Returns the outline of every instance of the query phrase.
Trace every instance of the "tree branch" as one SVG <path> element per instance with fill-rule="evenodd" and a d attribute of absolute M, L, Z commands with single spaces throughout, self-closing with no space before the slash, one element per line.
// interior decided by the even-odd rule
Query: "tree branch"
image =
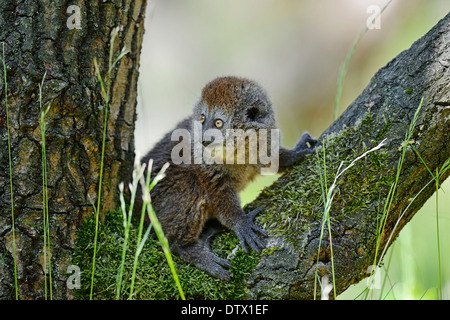
<path fill-rule="evenodd" d="M 247 209 L 264 206 L 266 210 L 261 214 L 260 221 L 270 233 L 269 245 L 276 248 L 272 253 L 263 256 L 249 280 L 249 297 L 253 299 L 313 299 L 316 285 L 317 298 L 320 298 L 320 286 L 315 279 L 316 271 L 319 279 L 327 274 L 330 283 L 334 269 L 336 295 L 368 275 L 368 267 L 378 263 L 383 251 L 390 246 L 400 231 L 436 190 L 433 178 L 450 156 L 448 137 L 450 130 L 450 13 L 429 32 L 377 72 L 365 90 L 331 126 L 320 137 L 321 146 L 316 154 L 285 174 L 271 186 L 265 189 Z M 322 227 L 324 213 L 323 196 L 332 184 L 342 161 L 344 168 L 360 155 L 379 144 L 385 138 L 387 143 L 382 149 L 372 152 L 357 162 L 339 177 L 329 211 L 332 247 L 327 223 Z M 423 103 L 409 141 L 403 143 L 423 97 Z M 444 180 L 449 174 L 450 169 L 440 176 L 440 181 Z"/>

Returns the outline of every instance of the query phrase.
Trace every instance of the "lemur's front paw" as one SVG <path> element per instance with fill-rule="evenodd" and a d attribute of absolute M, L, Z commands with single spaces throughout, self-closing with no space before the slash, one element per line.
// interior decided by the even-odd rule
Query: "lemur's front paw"
<path fill-rule="evenodd" d="M 242 216 L 235 225 L 233 229 L 237 236 L 240 241 L 242 248 L 244 252 L 248 252 L 247 243 L 251 248 L 252 250 L 259 253 L 263 249 L 265 248 L 265 243 L 256 235 L 256 231 L 257 232 L 267 237 L 267 233 L 253 222 L 254 217 L 265 208 L 260 207 Z"/>
<path fill-rule="evenodd" d="M 306 153 L 314 153 L 315 151 L 315 145 L 316 147 L 318 141 L 312 137 L 310 135 L 308 132 L 305 132 L 300 139 L 295 148 L 297 152 Z"/>
<path fill-rule="evenodd" d="M 309 137 L 306 143 L 307 146 L 311 149 L 315 149 L 316 145 L 317 145 L 318 141 L 317 139 L 313 138 L 308 134 Z M 309 147 L 308 145 L 309 143 Z"/>

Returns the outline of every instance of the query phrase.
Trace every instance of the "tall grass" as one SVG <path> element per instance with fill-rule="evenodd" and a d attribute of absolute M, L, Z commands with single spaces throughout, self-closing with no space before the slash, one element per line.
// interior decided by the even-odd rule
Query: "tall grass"
<path fill-rule="evenodd" d="M 122 279 L 128 245 L 129 236 L 129 232 L 131 228 L 132 219 L 133 211 L 138 184 L 140 179 L 143 174 L 145 167 L 135 166 L 135 169 L 133 171 L 133 178 L 132 183 L 128 186 L 131 193 L 131 197 L 129 209 L 127 210 L 124 198 L 123 191 L 123 183 L 119 184 L 120 195 L 121 209 L 123 215 L 124 237 L 124 241 L 122 249 L 122 253 L 121 262 L 116 279 L 116 299 L 119 299 L 121 291 Z M 133 291 L 135 271 L 132 277 L 132 288 L 130 291 L 130 299 L 132 290 Z M 139 246 L 140 239 L 138 239 L 138 244 Z M 138 233 L 141 234 L 141 228 Z"/>
<path fill-rule="evenodd" d="M 369 153 L 377 150 L 384 145 L 385 139 L 378 146 L 368 151 L 351 162 L 349 166 L 341 170 L 343 163 L 341 163 L 335 176 L 333 184 L 328 188 L 327 184 L 326 159 L 325 148 L 326 140 L 323 144 L 323 160 L 318 159 L 317 164 L 321 186 L 322 199 L 324 206 L 322 221 L 321 233 L 319 239 L 319 246 L 316 263 L 318 267 L 322 239 L 323 239 L 325 224 L 327 224 L 329 239 L 332 271 L 333 291 L 335 299 L 336 297 L 333 250 L 332 244 L 331 225 L 329 213 L 335 192 L 336 182 L 343 173 L 355 164 L 355 162 L 364 157 Z M 354 54 L 355 50 L 362 38 L 367 32 L 370 29 L 366 26 L 358 35 L 347 53 L 346 57 L 339 70 L 339 73 L 337 81 L 337 89 L 335 97 L 333 115 L 333 121 L 338 118 L 339 109 L 342 93 L 343 86 L 350 62 Z M 389 0 L 376 16 L 373 18 L 372 22 L 380 16 L 393 0 Z M 316 299 L 317 283 L 319 281 L 317 268 L 316 268 L 314 288 L 314 299 Z"/>
<path fill-rule="evenodd" d="M 395 231 L 403 217 L 410 207 L 422 192 L 434 181 L 437 194 L 440 183 L 440 178 L 450 167 L 450 158 L 446 160 L 441 168 L 436 170 L 435 176 L 415 148 L 411 138 L 415 128 L 418 116 L 420 112 L 423 102 L 422 98 L 410 124 L 400 148 L 402 152 L 398 161 L 395 179 L 391 186 L 384 205 L 383 211 L 380 218 L 377 222 L 376 241 L 376 252 L 374 256 L 373 268 L 371 270 L 370 277 L 368 282 L 371 283 L 376 271 L 380 270 L 381 264 L 385 256 L 390 243 L 393 239 Z M 410 200 L 405 209 L 400 213 L 386 242 L 378 260 L 377 257 L 380 251 L 387 219 L 388 219 L 396 192 L 400 175 L 404 162 L 406 151 L 409 146 L 418 156 L 432 177 Z M 436 196 L 436 220 L 437 248 L 439 280 L 439 292 L 438 296 L 442 298 L 441 254 L 440 250 L 439 221 L 438 196 Z M 367 299 L 370 290 L 366 287 L 363 298 Z M 386 271 L 386 277 L 383 282 L 383 291 L 386 280 L 389 267 L 383 266 Z M 393 289 L 391 284 L 391 291 Z"/>
<path fill-rule="evenodd" d="M 397 168 L 395 178 L 390 188 L 385 200 L 381 215 L 377 222 L 376 235 L 376 243 L 373 266 L 370 271 L 370 277 L 368 283 L 372 283 L 375 273 L 380 267 L 390 243 L 401 220 L 411 205 L 418 196 L 431 182 L 436 181 L 436 190 L 439 186 L 439 177 L 443 175 L 450 166 L 450 158 L 437 173 L 411 200 L 407 207 L 401 213 L 398 218 L 388 239 L 384 239 L 386 224 L 392 210 L 393 201 L 395 197 L 408 146 L 412 146 L 412 138 L 419 114 L 423 104 L 423 98 L 422 98 L 406 133 L 400 149 L 401 153 L 397 164 Z M 322 220 L 322 225 L 317 258 L 317 264 L 318 266 L 321 242 L 324 234 L 325 224 L 328 224 L 328 231 L 330 234 L 330 218 L 329 213 L 335 192 L 335 187 L 338 180 L 342 175 L 360 159 L 364 157 L 369 153 L 375 151 L 384 145 L 385 139 L 379 145 L 363 154 L 355 159 L 346 167 L 342 169 L 344 163 L 341 163 L 335 175 L 334 181 L 331 186 L 327 189 L 327 175 L 325 157 L 326 141 L 324 141 L 323 150 L 323 160 L 318 156 L 317 164 L 321 183 L 322 200 L 324 204 L 324 212 Z M 333 262 L 332 241 L 331 236 L 329 236 L 333 279 L 333 286 L 335 285 L 334 280 L 334 269 Z M 316 269 L 315 286 L 315 295 L 317 288 L 318 274 Z M 363 298 L 368 299 L 369 291 L 367 287 Z M 386 240 L 383 248 L 381 248 L 381 243 Z M 440 288 L 442 288 L 442 283 L 440 279 Z M 438 244 L 439 242 L 439 233 L 438 235 Z"/>
<path fill-rule="evenodd" d="M 13 183 L 12 176 L 12 169 L 11 150 L 10 131 L 9 120 L 8 99 L 7 92 L 8 88 L 7 83 L 7 75 L 4 46 L 4 43 L 2 43 L 2 58 L 4 79 L 5 101 L 6 115 L 7 137 L 9 164 L 10 191 L 11 211 L 12 236 L 13 257 L 14 265 L 14 274 L 15 296 L 18 301 L 18 291 L 17 272 L 16 249 L 15 232 L 14 209 Z"/>
<path fill-rule="evenodd" d="M 365 152 L 356 158 L 347 166 L 343 168 L 345 162 L 341 162 L 335 175 L 333 182 L 329 188 L 327 187 L 326 154 L 326 143 L 325 141 L 322 148 L 323 156 L 323 160 L 318 159 L 317 164 L 321 186 L 322 199 L 324 206 L 324 210 L 322 219 L 322 223 L 317 256 L 314 289 L 314 299 L 316 298 L 318 275 L 318 267 L 321 248 L 321 244 L 324 234 L 325 224 L 327 224 L 329 240 L 332 272 L 332 280 L 334 297 L 336 298 L 335 272 L 334 265 L 333 251 L 331 229 L 330 209 L 336 192 L 336 187 L 339 179 L 347 170 L 354 166 L 356 162 L 368 155 L 370 153 L 382 148 L 385 144 L 386 138 L 375 147 Z"/>
<path fill-rule="evenodd" d="M 49 109 L 49 104 L 44 111 L 42 104 L 42 89 L 44 81 L 46 77 L 46 71 L 40 84 L 39 85 L 39 96 L 40 118 L 42 149 L 42 172 L 43 200 L 43 230 L 44 234 L 43 238 L 44 270 L 44 293 L 45 299 L 49 298 L 52 299 L 51 257 L 50 244 L 48 197 L 47 176 L 46 153 L 45 128 L 45 117 Z M 11 149 L 10 134 L 7 86 L 7 79 L 6 64 L 4 50 L 4 43 L 2 43 L 2 49 L 3 53 L 2 57 L 5 89 L 5 98 L 8 147 L 10 184 L 11 202 L 11 218 L 13 239 L 8 251 L 12 245 L 13 250 L 14 268 L 14 272 L 15 294 L 17 300 L 18 298 L 17 270 L 16 251 L 15 232 L 14 209 L 14 200 L 13 191 L 12 172 Z M 49 278 L 48 280 L 49 288 L 47 288 L 47 273 Z"/>
<path fill-rule="evenodd" d="M 130 289 L 129 295 L 129 299 L 133 298 L 134 291 L 134 287 L 136 274 L 138 261 L 139 256 L 148 237 L 151 230 L 152 225 L 150 225 L 142 238 L 142 234 L 144 225 L 144 221 L 146 210 L 146 202 L 142 206 L 139 224 L 137 242 L 137 247 L 134 258 Z M 151 178 L 152 164 L 153 162 L 151 158 L 148 164 L 148 169 L 144 184 L 143 181 L 143 174 L 136 177 L 136 189 L 137 187 L 137 181 L 139 181 L 144 194 L 147 189 L 149 193 L 155 185 L 164 175 L 167 166 L 164 166 L 159 173 L 155 176 L 154 183 L 150 184 Z M 138 162 L 137 169 L 142 168 L 142 174 L 145 170 L 146 163 L 142 164 L 142 167 Z"/>
<path fill-rule="evenodd" d="M 49 221 L 48 193 L 47 172 L 46 149 L 46 145 L 45 132 L 46 128 L 45 123 L 45 117 L 49 111 L 50 103 L 44 111 L 42 104 L 42 90 L 45 78 L 46 78 L 46 73 L 45 71 L 42 81 L 39 85 L 39 94 L 40 116 L 41 135 L 42 147 L 41 145 L 42 153 L 42 175 L 43 197 L 43 219 L 44 243 L 43 247 L 44 259 L 44 293 L 46 301 L 47 299 L 47 271 L 49 278 L 49 295 L 51 301 L 52 299 L 52 289 L 51 266 L 50 234 Z"/>
<path fill-rule="evenodd" d="M 151 205 L 150 192 L 157 182 L 164 177 L 164 172 L 167 168 L 168 164 L 166 164 L 153 180 L 150 180 L 151 166 L 150 161 L 147 178 L 142 177 L 145 169 L 145 165 L 141 166 L 138 163 L 133 173 L 133 181 L 129 186 L 131 193 L 131 202 L 127 211 L 123 193 L 124 186 L 120 183 L 119 187 L 120 191 L 121 208 L 123 215 L 123 224 L 125 233 L 121 261 L 116 278 L 116 299 L 119 299 L 121 292 L 122 281 L 128 245 L 129 234 L 131 227 L 133 210 L 137 189 L 137 184 L 140 183 L 143 191 L 143 204 L 138 233 L 137 248 L 134 256 L 129 298 L 133 300 L 134 290 L 134 286 L 139 256 L 149 235 L 152 225 L 154 229 L 162 247 L 173 277 L 179 291 L 180 296 L 184 300 L 185 298 L 171 255 L 168 242 L 164 235 L 162 228 Z M 101 76 L 96 58 L 94 64 L 98 81 L 100 82 L 102 96 L 105 102 L 104 121 L 101 160 L 97 206 L 94 205 L 95 223 L 94 246 L 94 251 L 92 259 L 92 268 L 90 290 L 90 299 L 93 299 L 93 292 L 95 272 L 95 265 L 97 249 L 98 228 L 101 199 L 101 193 L 107 124 L 108 110 L 110 98 L 111 72 L 115 66 L 128 52 L 124 47 L 118 57 L 113 62 L 113 54 L 114 42 L 119 29 L 115 28 L 112 32 L 110 42 L 109 62 L 108 64 L 109 68 L 105 79 Z M 151 224 L 143 235 L 144 220 L 145 212 L 147 212 Z"/>
<path fill-rule="evenodd" d="M 441 168 L 437 169 L 436 174 L 411 198 L 409 203 L 407 207 L 400 213 L 398 219 L 397 219 L 392 232 L 389 236 L 388 241 L 383 251 L 382 256 L 379 261 L 377 265 L 378 270 L 383 257 L 385 256 L 389 242 L 393 240 L 393 235 L 395 230 L 403 217 L 410 207 L 422 192 L 430 186 L 434 181 L 435 183 L 436 192 L 438 192 L 440 179 L 450 167 L 450 157 L 444 163 Z M 442 300 L 442 292 L 443 288 L 442 283 L 442 278 L 441 271 L 442 273 L 441 262 L 441 255 L 439 233 L 439 217 L 438 200 L 436 200 L 436 206 L 435 211 L 437 220 L 436 225 L 437 246 L 438 268 L 438 296 Z M 386 270 L 386 277 L 384 281 L 385 282 L 388 276 L 389 262 L 387 268 L 383 268 Z M 364 291 L 364 297 L 366 300 L 368 296 L 367 287 Z M 382 293 L 384 288 L 384 284 L 380 294 L 380 298 L 383 298 Z M 390 291 L 393 292 L 393 286 L 391 283 L 391 287 Z M 424 296 L 427 292 L 425 291 L 422 296 Z M 376 275 L 371 274 L 371 278 Z M 388 292 L 385 296 L 386 296 L 390 293 Z M 391 253 L 392 256 L 392 250 Z"/>
<path fill-rule="evenodd" d="M 382 214 L 379 220 L 377 220 L 376 239 L 376 243 L 373 266 L 376 266 L 370 269 L 369 283 L 372 283 L 374 275 L 379 268 L 390 243 L 392 235 L 394 234 L 395 226 L 392 231 L 391 235 L 388 239 L 377 263 L 377 259 L 383 239 L 384 232 L 388 218 L 390 214 L 392 205 L 397 189 L 398 183 L 402 169 L 408 145 L 409 145 L 416 124 L 417 118 L 423 103 L 423 98 L 422 98 L 407 132 L 405 133 L 405 137 L 402 143 L 401 148 L 402 153 L 397 163 L 397 167 L 395 179 L 390 188 L 385 201 Z M 368 299 L 369 290 L 365 292 L 364 299 Z M 403 213 L 397 221 L 397 224 L 403 215 Z"/>
<path fill-rule="evenodd" d="M 441 258 L 440 239 L 439 216 L 439 196 L 440 180 L 440 176 L 446 172 L 450 167 L 450 158 L 448 158 L 440 169 L 436 168 L 436 174 L 435 176 L 414 146 L 412 144 L 412 148 L 419 158 L 432 177 L 435 182 L 435 190 L 436 198 L 435 202 L 436 224 L 437 250 L 438 262 L 439 286 L 439 299 L 442 299 L 443 295 L 442 290 L 442 279 Z"/>
<path fill-rule="evenodd" d="M 418 116 L 423 104 L 423 98 L 422 98 L 411 122 L 408 130 L 405 134 L 405 137 L 401 146 L 401 155 L 398 161 L 395 179 L 391 186 L 385 201 L 381 218 L 377 221 L 376 240 L 376 245 L 373 265 L 378 267 L 372 269 L 370 276 L 372 278 L 375 272 L 379 267 L 388 248 L 396 227 L 411 203 L 411 202 L 399 217 L 394 227 L 390 236 L 387 240 L 383 250 L 378 261 L 375 259 L 377 259 L 383 237 L 387 221 L 390 214 L 393 201 L 395 197 L 399 180 L 408 146 L 409 145 L 414 131 Z"/>
<path fill-rule="evenodd" d="M 123 193 L 124 186 L 122 182 L 119 186 L 120 192 L 121 208 L 123 216 L 123 224 L 125 233 L 122 251 L 122 257 L 121 262 L 116 279 L 116 299 L 119 299 L 121 292 L 122 275 L 124 268 L 129 237 L 129 231 L 131 228 L 131 220 L 133 213 L 134 203 L 139 182 L 141 186 L 143 203 L 142 206 L 137 238 L 137 243 L 133 263 L 130 288 L 128 299 L 133 299 L 134 295 L 134 287 L 136 275 L 139 256 L 143 248 L 153 226 L 164 253 L 181 298 L 185 301 L 185 296 L 180 283 L 171 255 L 168 242 L 164 235 L 162 228 L 156 216 L 151 203 L 150 192 L 157 183 L 164 177 L 164 173 L 168 167 L 168 163 L 164 165 L 158 174 L 151 181 L 152 159 L 148 164 L 147 176 L 145 178 L 143 174 L 145 170 L 146 164 L 142 164 L 136 163 L 133 173 L 133 180 L 129 187 L 131 193 L 131 197 L 129 209 L 127 211 Z M 144 219 L 146 212 L 151 223 L 144 234 Z"/>
<path fill-rule="evenodd" d="M 151 204 L 150 191 L 155 185 L 158 181 L 164 177 L 164 171 L 168 168 L 168 163 L 166 163 L 161 170 L 161 172 L 155 177 L 150 185 L 148 184 L 149 182 L 150 172 L 148 175 L 146 184 L 142 178 L 141 183 L 143 191 L 143 204 L 146 208 L 148 216 L 157 236 L 164 253 L 170 269 L 174 280 L 176 284 L 180 295 L 183 301 L 185 300 L 185 296 L 182 289 L 174 264 L 170 250 L 168 241 L 164 234 L 162 227 L 158 220 L 155 212 Z"/>
<path fill-rule="evenodd" d="M 438 266 L 438 274 L 439 278 L 438 295 L 439 299 L 443 299 L 442 284 L 442 279 L 441 256 L 440 236 L 439 219 L 439 198 L 440 178 L 450 167 L 450 157 L 446 160 L 440 169 L 436 167 L 436 172 L 435 176 L 414 146 L 412 144 L 412 148 L 430 174 L 432 178 L 435 182 L 435 192 L 436 196 L 435 203 L 436 227 L 437 248 Z"/>
<path fill-rule="evenodd" d="M 419 113 L 423 103 L 423 97 L 416 111 L 413 119 L 402 143 L 402 153 L 398 162 L 395 180 L 390 189 L 387 196 L 381 217 L 377 222 L 376 239 L 376 249 L 373 265 L 377 267 L 371 269 L 369 283 L 374 275 L 374 272 L 379 269 L 395 230 L 399 222 L 411 204 L 430 182 L 420 190 L 399 217 L 390 236 L 387 241 L 377 263 L 376 259 L 380 250 L 380 246 L 393 201 L 396 192 L 400 174 L 402 168 L 407 147 L 410 143 L 412 135 L 417 119 Z M 367 27 L 359 33 L 349 50 L 343 63 L 340 68 L 337 84 L 337 91 L 335 97 L 335 101 L 333 115 L 334 120 L 338 118 L 339 108 L 343 86 L 350 62 L 357 46 L 362 38 L 369 29 Z M 320 172 L 320 164 L 319 171 L 321 178 L 323 202 L 324 202 L 324 212 L 321 237 L 319 243 L 319 253 L 320 251 L 320 242 L 322 239 L 325 222 L 327 220 L 329 230 L 329 219 L 327 206 L 332 198 L 328 195 L 330 190 L 327 190 L 326 183 L 326 165 L 324 160 L 323 166 L 324 172 Z M 436 221 L 439 268 L 439 280 L 440 296 L 442 299 L 442 285 L 440 256 L 439 223 L 438 196 L 436 196 Z M 439 177 L 450 167 L 450 163 L 446 163 L 435 176 L 433 174 L 422 159 L 421 160 L 425 165 L 436 183 L 436 192 L 439 187 Z M 379 15 L 376 16 L 372 19 L 377 19 L 382 12 L 389 6 L 392 0 L 389 0 L 386 4 L 380 11 Z M 333 262 L 331 240 L 330 235 L 330 244 L 332 268 L 333 268 Z M 368 291 L 367 289 L 365 298 L 367 298 Z M 418 155 L 421 158 L 417 151 L 412 147 Z M 316 289 L 316 280 L 315 282 L 315 291 Z M 341 172 L 342 174 L 347 168 Z M 337 176 L 339 175 L 339 170 Z"/>
<path fill-rule="evenodd" d="M 119 187 L 120 191 L 121 208 L 123 215 L 123 223 L 125 235 L 122 249 L 121 262 L 116 277 L 116 299 L 119 299 L 120 295 L 128 245 L 129 235 L 131 227 L 134 204 L 138 183 L 142 184 L 143 196 L 143 207 L 138 231 L 137 248 L 134 256 L 130 290 L 128 299 L 133 299 L 134 293 L 134 286 L 139 256 L 149 235 L 152 225 L 155 230 L 162 247 L 181 297 L 184 301 L 185 297 L 180 284 L 172 258 L 167 240 L 164 235 L 162 228 L 158 221 L 151 205 L 150 195 L 150 191 L 158 181 L 163 177 L 166 166 L 158 173 L 154 179 L 150 182 L 151 163 L 149 163 L 148 174 L 145 180 L 143 174 L 145 166 L 137 165 L 133 173 L 133 180 L 129 187 L 131 192 L 131 202 L 127 211 L 123 193 L 124 186 L 120 183 Z M 111 73 L 115 66 L 128 52 L 124 47 L 117 58 L 113 61 L 114 42 L 119 29 L 115 28 L 111 33 L 109 59 L 107 75 L 103 78 L 101 75 L 99 66 L 96 59 L 93 60 L 97 78 L 101 88 L 101 93 L 105 104 L 104 111 L 104 121 L 99 181 L 97 205 L 93 204 L 95 217 L 94 249 L 92 260 L 92 268 L 90 286 L 90 298 L 92 301 L 95 274 L 98 232 L 100 208 L 105 148 L 108 117 L 108 113 L 110 98 Z M 151 224 L 143 235 L 144 218 L 146 210 Z"/>
<path fill-rule="evenodd" d="M 439 195 L 438 197 L 439 191 L 439 173 L 437 169 L 436 172 L 435 184 L 436 196 L 436 227 L 437 243 L 438 263 L 439 283 L 439 299 L 443 300 L 442 299 L 443 295 L 442 288 L 442 280 L 441 259 L 440 241 L 439 228 Z"/>
<path fill-rule="evenodd" d="M 437 172 L 435 177 L 436 199 L 436 233 L 437 239 L 438 261 L 439 283 L 439 296 L 441 300 L 443 298 L 442 285 L 442 276 L 441 259 L 440 240 L 439 217 L 439 202 L 438 193 L 440 185 L 440 177 L 445 174 L 446 171 L 450 169 L 450 158 L 448 158 L 444 163 L 442 167 L 438 170 L 436 169 Z"/>
<path fill-rule="evenodd" d="M 101 75 L 97 61 L 94 57 L 94 64 L 97 77 L 101 87 L 101 93 L 105 104 L 104 109 L 104 122 L 102 142 L 102 146 L 100 168 L 98 189 L 97 198 L 97 206 L 95 209 L 95 220 L 94 251 L 92 261 L 91 290 L 90 288 L 90 299 L 92 299 L 93 291 L 93 285 L 95 273 L 96 256 L 97 248 L 98 228 L 101 200 L 102 183 L 104 164 L 104 158 L 106 141 L 106 137 L 108 118 L 108 113 L 110 98 L 111 73 L 118 61 L 120 61 L 128 52 L 124 47 L 118 57 L 113 62 L 114 42 L 120 28 L 114 28 L 111 33 L 108 66 L 109 67 L 105 78 L 106 80 L 106 86 L 104 80 Z"/>

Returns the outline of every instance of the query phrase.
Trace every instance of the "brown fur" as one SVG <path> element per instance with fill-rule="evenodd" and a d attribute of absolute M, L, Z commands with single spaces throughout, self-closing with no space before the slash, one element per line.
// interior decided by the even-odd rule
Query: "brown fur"
<path fill-rule="evenodd" d="M 201 97 L 203 102 L 207 104 L 209 110 L 218 106 L 224 107 L 231 115 L 234 109 L 238 108 L 241 101 L 241 97 L 242 91 L 245 85 L 250 85 L 252 82 L 246 79 L 239 78 L 233 77 L 221 77 L 223 78 L 218 78 L 212 81 L 207 85 L 203 88 Z"/>
<path fill-rule="evenodd" d="M 213 219 L 235 232 L 246 252 L 247 245 L 259 252 L 264 246 L 264 242 L 260 240 L 256 233 L 266 234 L 261 228 L 254 224 L 253 219 L 261 209 L 259 208 L 247 214 L 242 210 L 238 193 L 257 175 L 262 165 L 256 164 L 175 164 L 171 158 L 171 150 L 179 141 L 171 141 L 170 131 L 141 161 L 146 163 L 149 159 L 153 159 L 153 177 L 166 162 L 170 163 L 165 176 L 153 189 L 151 193 L 153 206 L 173 251 L 189 262 L 217 277 L 228 280 L 231 274 L 225 269 L 231 266 L 229 262 L 214 255 L 209 248 L 209 239 L 213 233 L 205 229 L 207 222 Z M 189 130 L 192 134 L 193 121 L 199 120 L 203 114 L 207 120 L 202 125 L 202 131 L 214 125 L 214 120 L 219 117 L 224 123 L 222 130 L 237 128 L 249 128 L 257 130 L 263 128 L 276 128 L 272 107 L 264 90 L 253 81 L 235 77 L 226 77 L 213 80 L 203 89 L 200 101 L 194 106 L 193 115 L 178 124 L 177 128 Z M 306 132 L 292 151 L 281 147 L 279 157 L 281 171 L 302 159 L 306 153 L 312 153 L 316 142 Z M 308 148 L 306 142 L 311 144 L 313 148 Z"/>

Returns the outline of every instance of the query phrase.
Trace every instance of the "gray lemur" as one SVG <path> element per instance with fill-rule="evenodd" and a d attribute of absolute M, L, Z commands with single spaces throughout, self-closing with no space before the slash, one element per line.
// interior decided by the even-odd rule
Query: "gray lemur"
<path fill-rule="evenodd" d="M 259 252 L 266 246 L 256 233 L 267 234 L 253 222 L 254 217 L 264 208 L 258 208 L 246 214 L 241 207 L 238 193 L 267 165 L 260 162 L 239 164 L 226 162 L 209 164 L 203 163 L 172 161 L 173 149 L 180 142 L 172 140 L 172 132 L 168 132 L 141 160 L 144 164 L 153 159 L 152 176 L 156 174 L 166 162 L 170 164 L 165 173 L 165 177 L 156 184 L 151 193 L 152 204 L 173 252 L 192 264 L 216 277 L 226 280 L 230 279 L 230 262 L 217 256 L 210 251 L 209 243 L 213 230 L 204 226 L 209 220 L 217 220 L 222 225 L 234 231 L 240 241 L 243 250 L 247 253 L 247 244 L 254 251 Z M 202 134 L 209 129 L 215 129 L 226 137 L 228 129 L 254 130 L 259 137 L 261 129 L 277 129 L 272 106 L 264 89 L 251 80 L 235 77 L 220 77 L 207 84 L 202 91 L 201 99 L 194 105 L 193 115 L 179 123 L 175 129 L 183 129 L 195 137 L 194 128 L 196 124 Z M 317 142 L 306 131 L 292 150 L 279 146 L 277 158 L 280 172 L 299 162 L 307 154 L 313 153 Z M 204 149 L 210 142 L 203 138 L 199 145 Z M 249 156 L 249 142 L 248 136 L 245 141 L 245 152 Z"/>

